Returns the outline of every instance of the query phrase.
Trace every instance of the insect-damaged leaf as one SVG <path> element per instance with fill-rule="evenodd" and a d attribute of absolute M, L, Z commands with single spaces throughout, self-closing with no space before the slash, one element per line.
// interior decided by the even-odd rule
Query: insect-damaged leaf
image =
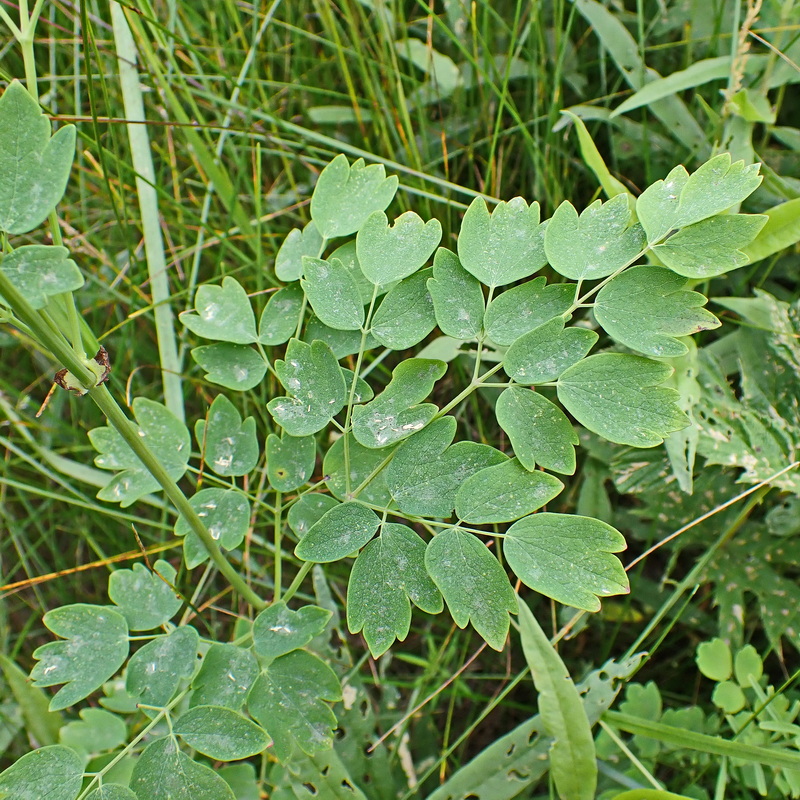
<path fill-rule="evenodd" d="M 195 296 L 195 311 L 186 311 L 181 313 L 180 318 L 184 325 L 199 336 L 209 339 L 237 344 L 251 344 L 257 340 L 255 317 L 248 297 L 242 286 L 233 277 L 227 276 L 223 280 L 221 286 L 207 285 L 199 287 Z"/>
<path fill-rule="evenodd" d="M 313 436 L 297 437 L 288 436 L 285 432 L 280 438 L 275 434 L 270 434 L 267 439 L 267 468 L 270 483 L 275 490 L 282 492 L 288 492 L 303 486 L 310 478 L 313 472 L 316 461 L 316 442 Z"/>
<path fill-rule="evenodd" d="M 242 421 L 238 411 L 228 398 L 220 394 L 213 401 L 208 412 L 207 419 L 199 419 L 195 425 L 195 437 L 208 468 L 218 475 L 225 476 L 245 476 L 255 468 L 259 455 L 259 448 L 255 420 L 252 416 Z"/>
<path fill-rule="evenodd" d="M 295 554 L 302 560 L 322 563 L 338 560 L 358 550 L 372 538 L 380 524 L 380 519 L 372 510 L 357 502 L 349 501 L 332 508 L 323 515 L 319 521 L 314 524 L 295 549 Z"/>
<path fill-rule="evenodd" d="M 359 330 L 365 321 L 364 309 L 358 286 L 350 273 L 338 259 L 325 260 L 316 258 L 303 257 L 304 277 L 300 283 L 316 315 L 325 325 L 338 330 Z"/>
<path fill-rule="evenodd" d="M 26 245 L 0 257 L 0 269 L 34 309 L 44 308 L 51 296 L 80 289 L 84 282 L 83 277 L 75 262 L 68 258 L 69 252 L 64 246 Z"/>
<path fill-rule="evenodd" d="M 455 253 L 441 246 L 434 257 L 433 278 L 428 278 L 427 287 L 433 302 L 436 322 L 443 333 L 454 338 L 464 340 L 475 338 L 479 335 L 482 327 L 485 303 L 480 283 L 462 267 Z"/>

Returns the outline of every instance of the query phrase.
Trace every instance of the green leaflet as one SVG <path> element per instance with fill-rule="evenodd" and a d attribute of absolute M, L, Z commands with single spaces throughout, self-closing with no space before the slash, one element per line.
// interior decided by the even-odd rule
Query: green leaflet
<path fill-rule="evenodd" d="M 103 786 L 93 790 L 86 796 L 86 800 L 138 800 L 136 796 L 131 789 L 120 784 L 110 783 L 104 783 Z"/>
<path fill-rule="evenodd" d="M 76 128 L 72 125 L 65 125 L 51 137 L 52 124 L 20 82 L 15 80 L 10 83 L 0 99 L 0 230 L 13 235 L 29 232 L 44 222 L 63 196 L 69 176 L 75 151 Z"/>
<path fill-rule="evenodd" d="M 287 515 L 287 521 L 291 529 L 296 535 L 298 539 L 302 538 L 315 523 L 329 510 L 339 504 L 337 500 L 329 495 L 325 495 L 314 493 L 308 493 L 301 496 L 291 507 Z"/>
<path fill-rule="evenodd" d="M 303 647 L 324 630 L 332 615 L 330 611 L 313 605 L 306 605 L 296 611 L 289 609 L 282 600 L 271 605 L 257 616 L 253 624 L 253 641 L 255 653 L 263 659 L 270 660 Z"/>
<path fill-rule="evenodd" d="M 767 222 L 758 234 L 743 250 L 752 264 L 800 241 L 800 198 L 795 198 L 767 209 L 764 214 L 767 218 Z"/>
<path fill-rule="evenodd" d="M 63 246 L 25 245 L 0 257 L 0 268 L 17 290 L 21 293 L 34 309 L 40 309 L 46 306 L 49 298 L 60 293 L 75 291 L 83 285 L 84 279 L 75 262 L 68 258 L 70 252 Z"/>
<path fill-rule="evenodd" d="M 497 401 L 495 412 L 498 423 L 508 435 L 519 462 L 528 470 L 533 470 L 537 464 L 546 469 L 563 474 L 573 475 L 576 467 L 575 446 L 580 442 L 570 422 L 561 409 L 539 393 L 513 386 L 503 391 Z"/>
<path fill-rule="evenodd" d="M 86 708 L 79 711 L 80 720 L 75 720 L 66 724 L 60 731 L 60 742 L 76 751 L 87 755 L 101 753 L 114 750 L 124 744 L 127 738 L 127 727 L 124 721 L 118 716 L 106 710 L 94 708 Z"/>
<path fill-rule="evenodd" d="M 505 285 L 529 276 L 543 267 L 547 261 L 544 250 L 543 242 L 546 223 L 539 224 L 540 214 L 539 204 L 535 202 L 529 206 L 521 196 L 498 204 L 490 214 L 484 200 L 478 196 L 471 204 L 464 216 L 458 240 L 458 255 L 462 266 L 482 283 L 491 287 Z"/>
<path fill-rule="evenodd" d="M 393 199 L 399 182 L 396 176 L 385 177 L 385 171 L 382 165 L 365 166 L 364 159 L 358 159 L 351 166 L 344 155 L 340 154 L 323 169 L 318 178 L 311 200 L 311 216 L 317 228 L 324 239 L 350 235 L 358 231 L 373 211 L 383 211 Z"/>
<path fill-rule="evenodd" d="M 376 340 L 386 347 L 396 350 L 406 349 L 418 343 L 428 335 L 436 325 L 433 303 L 426 284 L 432 271 L 426 268 L 403 280 L 388 292 L 372 318 L 371 331 Z"/>
<path fill-rule="evenodd" d="M 555 380 L 569 367 L 584 358 L 600 337 L 595 332 L 584 328 L 573 327 L 565 328 L 563 318 L 557 317 L 522 335 L 510 346 L 503 359 L 503 367 L 506 373 L 518 383 L 525 385 L 539 384 Z"/>
<path fill-rule="evenodd" d="M 687 346 L 676 338 L 719 327 L 720 321 L 711 313 L 701 307 L 708 301 L 702 294 L 685 290 L 688 281 L 669 270 L 648 265 L 625 270 L 602 288 L 595 299 L 594 313 L 597 320 L 616 341 L 647 355 L 662 357 L 682 356 L 688 352 Z"/>
<path fill-rule="evenodd" d="M 509 583 L 507 575 L 495 557 L 483 543 L 473 535 L 454 527 L 438 534 L 429 542 L 425 555 L 425 568 L 443 595 L 456 624 L 463 629 L 468 621 L 493 649 L 500 651 L 504 648 L 510 624 L 509 613 L 515 613 L 517 608 L 516 597 Z"/>
<path fill-rule="evenodd" d="M 173 726 L 173 733 L 182 738 L 190 747 L 215 760 L 224 761 L 232 761 L 251 757 L 263 751 L 269 743 L 269 738 L 262 728 L 240 714 L 228 708 L 212 705 L 193 707 L 181 716 Z"/>
<path fill-rule="evenodd" d="M 89 439 L 99 454 L 95 459 L 95 465 L 102 469 L 119 471 L 99 493 L 98 498 L 120 503 L 121 507 L 126 507 L 145 495 L 160 489 L 160 485 L 117 432 L 108 426 L 89 431 Z M 191 437 L 185 425 L 179 420 L 162 404 L 140 397 L 132 402 L 133 414 L 139 426 L 138 432 L 173 480 L 179 480 L 185 473 L 191 452 Z"/>
<path fill-rule="evenodd" d="M 372 284 L 381 285 L 406 278 L 421 268 L 428 260 L 441 240 L 442 230 L 440 222 L 434 218 L 425 223 L 415 212 L 408 211 L 400 215 L 391 226 L 382 210 L 371 214 L 358 232 L 356 241 L 358 261 L 364 274 Z"/>
<path fill-rule="evenodd" d="M 526 604 L 519 599 L 520 636 L 524 654 L 530 668 L 538 694 L 539 712 L 546 731 L 555 741 L 550 750 L 550 771 L 561 800 L 594 800 L 597 783 L 597 768 L 595 748 L 590 724 L 580 696 L 564 664 Z"/>
<path fill-rule="evenodd" d="M 211 383 L 217 384 L 236 391 L 247 391 L 260 384 L 266 374 L 267 366 L 259 352 L 247 346 L 227 343 L 219 343 L 214 345 L 194 347 L 191 352 L 192 357 L 206 373 L 205 379 Z"/>
<path fill-rule="evenodd" d="M 546 285 L 545 277 L 538 277 L 533 280 L 512 288 L 493 298 L 486 311 L 484 324 L 487 335 L 495 344 L 505 346 L 510 345 L 524 334 L 538 327 L 549 320 L 567 313 L 575 299 L 575 286 L 569 283 Z"/>
<path fill-rule="evenodd" d="M 211 768 L 195 761 L 178 749 L 177 740 L 171 736 L 166 736 L 149 743 L 138 758 L 131 777 L 130 787 L 138 798 L 168 798 L 172 800 L 235 800 L 234 794 L 226 782 Z"/>
<path fill-rule="evenodd" d="M 465 480 L 458 490 L 455 502 L 456 516 L 465 522 L 478 524 L 510 522 L 535 511 L 557 496 L 565 488 L 561 481 L 543 472 L 531 472 L 522 466 L 516 458 L 485 468 L 473 474 Z"/>
<path fill-rule="evenodd" d="M 362 336 L 361 331 L 344 331 L 331 328 L 325 325 L 316 317 L 312 317 L 307 324 L 303 338 L 305 342 L 309 343 L 318 340 L 328 345 L 335 355 L 337 360 L 359 352 L 362 344 Z M 368 334 L 364 343 L 365 352 L 378 346 L 378 343 L 371 334 Z"/>
<path fill-rule="evenodd" d="M 436 322 L 443 333 L 456 339 L 466 340 L 475 338 L 481 333 L 485 303 L 480 283 L 462 267 L 455 253 L 441 246 L 434 257 L 433 276 L 426 283 L 433 303 Z"/>
<path fill-rule="evenodd" d="M 564 604 L 590 611 L 600 610 L 598 597 L 625 594 L 629 591 L 628 579 L 621 564 L 613 554 L 626 548 L 624 537 L 610 525 L 595 519 L 575 515 L 541 512 L 518 520 L 506 532 L 504 542 L 504 554 L 510 567 L 527 586 Z"/>
<path fill-rule="evenodd" d="M 362 305 L 370 305 L 374 292 L 377 298 L 394 286 L 395 282 L 377 286 L 370 282 L 364 274 L 358 261 L 356 241 L 351 239 L 334 250 L 328 260 L 338 259 L 349 272 L 357 284 L 362 301 Z"/>
<path fill-rule="evenodd" d="M 17 800 L 75 800 L 80 793 L 83 777 L 83 759 L 71 748 L 58 745 L 53 745 L 34 750 L 24 755 L 0 774 L 0 797 Z"/>
<path fill-rule="evenodd" d="M 394 446 L 379 448 L 367 448 L 355 441 L 351 434 L 346 434 L 335 441 L 326 454 L 323 461 L 323 474 L 327 476 L 326 485 L 333 495 L 341 500 L 345 500 L 348 493 L 354 491 L 381 466 L 394 450 Z M 371 479 L 358 496 L 365 502 L 384 507 L 392 503 L 392 499 L 386 484 L 385 471 L 381 470 Z M 350 482 L 348 487 L 345 466 L 345 436 L 347 437 L 350 461 Z"/>
<path fill-rule="evenodd" d="M 731 214 L 708 219 L 680 230 L 661 244 L 653 246 L 653 252 L 664 264 L 674 271 L 689 278 L 703 279 L 716 276 L 745 265 L 750 259 L 741 249 L 752 242 L 766 223 L 767 217 L 760 215 Z"/>
<path fill-rule="evenodd" d="M 204 338 L 237 344 L 250 344 L 257 341 L 255 318 L 250 301 L 244 289 L 233 277 L 227 276 L 222 280 L 222 286 L 204 285 L 199 287 L 195 296 L 195 311 L 185 311 L 180 314 L 181 322 L 195 334 Z"/>
<path fill-rule="evenodd" d="M 312 654 L 298 649 L 276 659 L 262 671 L 249 693 L 247 702 L 249 712 L 273 738 L 275 755 L 283 762 L 289 760 L 294 744 L 309 755 L 331 748 L 337 719 L 325 701 L 334 702 L 341 699 L 341 689 L 338 678 L 329 666 Z"/>
<path fill-rule="evenodd" d="M 659 180 L 644 191 L 637 200 L 636 208 L 637 216 L 647 234 L 648 243 L 653 244 L 661 240 L 672 230 L 691 225 L 723 212 L 740 203 L 760 185 L 762 178 L 758 173 L 760 165 L 756 164 L 746 166 L 742 160 L 731 164 L 730 154 L 724 153 L 713 158 L 704 164 L 690 176 L 682 165 L 674 168 L 664 180 Z"/>
<path fill-rule="evenodd" d="M 135 563 L 131 569 L 117 569 L 109 575 L 108 586 L 108 596 L 126 619 L 130 631 L 145 631 L 160 627 L 177 613 L 182 604 L 181 598 L 177 596 L 173 587 L 176 575 L 175 567 L 163 560 L 157 560 L 151 570 L 143 564 Z"/>
<path fill-rule="evenodd" d="M 321 430 L 344 405 L 347 397 L 344 378 L 336 357 L 328 346 L 320 341 L 315 341 L 310 345 L 293 338 L 287 346 L 285 360 L 276 360 L 275 371 L 290 396 L 274 398 L 268 404 L 268 410 L 275 420 L 290 436 L 305 436 Z"/>
<path fill-rule="evenodd" d="M 204 657 L 199 671 L 192 681 L 191 707 L 212 704 L 225 707 L 237 711 L 242 707 L 249 689 L 259 673 L 258 663 L 251 650 L 232 644 L 215 643 L 211 645 Z"/>
<path fill-rule="evenodd" d="M 325 325 L 338 330 L 360 330 L 365 318 L 362 300 L 355 280 L 339 259 L 326 260 L 305 256 L 303 260 L 304 277 L 301 281 L 301 285 L 316 315 Z"/>
<path fill-rule="evenodd" d="M 564 201 L 557 209 L 550 221 L 544 238 L 545 249 L 549 263 L 556 272 L 573 280 L 591 280 L 605 277 L 635 260 L 645 247 L 645 236 L 640 225 L 631 223 L 631 213 L 626 194 L 620 194 L 603 204 L 599 199 L 586 208 L 580 215 L 568 201 Z"/>
<path fill-rule="evenodd" d="M 290 492 L 306 484 L 313 473 L 316 461 L 316 441 L 313 436 L 297 437 L 288 436 L 285 432 L 280 437 L 273 433 L 268 436 L 266 446 L 267 466 L 269 481 L 273 488 L 281 492 Z"/>
<path fill-rule="evenodd" d="M 309 222 L 302 230 L 294 229 L 287 235 L 276 256 L 275 265 L 275 273 L 279 280 L 286 282 L 299 280 L 303 272 L 302 256 L 319 257 L 323 246 L 322 237 L 313 222 Z"/>
<path fill-rule="evenodd" d="M 242 421 L 238 411 L 228 398 L 221 394 L 215 398 L 210 407 L 206 419 L 199 419 L 195 425 L 195 437 L 207 467 L 219 476 L 242 476 L 251 472 L 258 462 L 259 450 L 255 419 L 251 416 Z"/>
<path fill-rule="evenodd" d="M 684 429 L 690 421 L 677 405 L 678 393 L 673 389 L 658 386 L 672 374 L 672 368 L 665 364 L 637 356 L 617 353 L 605 353 L 587 357 L 567 370 L 558 381 L 558 398 L 568 411 L 584 426 L 610 441 L 637 447 L 650 447 L 658 445 L 673 431 Z"/>
<path fill-rule="evenodd" d="M 348 627 L 352 633 L 363 632 L 373 658 L 377 658 L 388 650 L 396 639 L 404 640 L 410 628 L 411 614 L 410 601 L 426 612 L 435 614 L 441 612 L 443 605 L 441 596 L 425 569 L 425 543 L 414 531 L 402 524 L 383 523 L 380 536 L 366 545 L 354 563 L 348 584 L 347 605 Z"/>
<path fill-rule="evenodd" d="M 291 338 L 297 328 L 299 318 L 303 308 L 304 293 L 301 287 L 297 285 L 292 285 L 279 290 L 271 296 L 260 317 L 258 329 L 258 339 L 261 344 L 268 346 L 273 346 L 285 343 Z"/>
<path fill-rule="evenodd" d="M 45 627 L 66 641 L 50 642 L 39 647 L 32 654 L 38 662 L 30 673 L 34 686 L 43 687 L 65 684 L 50 701 L 49 711 L 58 711 L 73 705 L 91 694 L 118 671 L 127 658 L 129 648 L 127 622 L 122 614 L 110 608 L 84 604 L 75 604 L 60 607 L 46 613 L 43 619 Z"/>
<path fill-rule="evenodd" d="M 330 509 L 315 523 L 301 540 L 295 549 L 295 555 L 302 560 L 321 563 L 335 561 L 353 553 L 367 543 L 376 532 L 380 524 L 378 516 L 370 509 L 358 502 L 349 501 Z"/>
<path fill-rule="evenodd" d="M 446 518 L 452 515 L 458 489 L 469 476 L 487 467 L 508 460 L 501 452 L 485 444 L 465 441 L 451 445 L 456 429 L 456 419 L 448 416 L 430 423 L 426 428 L 413 436 L 402 445 L 385 472 L 386 484 L 399 508 L 406 513 L 422 516 Z"/>
<path fill-rule="evenodd" d="M 368 404 L 355 407 L 352 416 L 353 435 L 358 442 L 369 448 L 382 448 L 405 438 L 422 429 L 433 417 L 438 409 L 435 405 L 421 403 L 431 392 L 436 381 L 443 376 L 448 366 L 439 360 L 412 358 L 401 363 L 394 369 L 391 381 L 381 394 Z"/>

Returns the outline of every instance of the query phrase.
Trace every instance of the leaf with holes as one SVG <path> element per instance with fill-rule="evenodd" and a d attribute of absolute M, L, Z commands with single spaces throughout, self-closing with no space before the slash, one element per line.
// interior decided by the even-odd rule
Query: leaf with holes
<path fill-rule="evenodd" d="M 624 538 L 617 530 L 600 520 L 574 515 L 541 512 L 518 520 L 506 532 L 504 542 L 504 554 L 511 569 L 527 586 L 563 604 L 593 612 L 600 609 L 599 597 L 626 594 L 629 590 L 628 580 L 620 561 L 613 554 L 624 550 L 626 546 Z"/>
<path fill-rule="evenodd" d="M 617 353 L 603 353 L 586 358 L 567 370 L 559 379 L 557 388 L 559 400 L 582 425 L 612 442 L 645 448 L 658 445 L 673 431 L 688 427 L 689 419 L 679 408 L 677 402 L 679 396 L 676 390 L 660 386 L 674 371 L 666 364 L 637 356 Z"/>
<path fill-rule="evenodd" d="M 247 703 L 250 714 L 272 737 L 276 756 L 283 762 L 287 761 L 295 744 L 305 753 L 312 755 L 331 748 L 333 743 L 333 732 L 337 725 L 336 717 L 326 702 L 340 701 L 342 695 L 339 680 L 331 668 L 314 655 L 302 650 L 297 650 L 276 659 L 264 670 L 250 691 Z"/>
<path fill-rule="evenodd" d="M 258 663 L 251 650 L 232 644 L 215 643 L 210 646 L 204 657 L 199 671 L 192 682 L 191 706 L 215 704 L 237 711 L 243 706 L 246 695 L 259 673 Z"/>
<path fill-rule="evenodd" d="M 122 614 L 110 608 L 84 604 L 62 606 L 46 613 L 43 619 L 44 625 L 56 635 L 62 637 L 65 641 L 50 642 L 39 647 L 32 654 L 38 662 L 30 673 L 34 686 L 43 687 L 65 684 L 52 699 L 49 707 L 51 711 L 58 711 L 71 706 L 90 695 L 118 671 L 127 658 L 129 647 L 127 622 Z"/>
<path fill-rule="evenodd" d="M 349 501 L 330 509 L 314 524 L 295 549 L 295 555 L 302 560 L 320 563 L 336 561 L 358 550 L 370 540 L 380 526 L 380 520 L 374 512 L 359 502 Z"/>
<path fill-rule="evenodd" d="M 377 341 L 386 347 L 396 350 L 406 349 L 422 341 L 433 329 L 436 325 L 433 303 L 427 287 L 427 281 L 431 274 L 431 269 L 425 269 L 403 280 L 387 293 L 372 319 L 371 332 Z"/>
<path fill-rule="evenodd" d="M 464 216 L 458 240 L 458 255 L 462 266 L 482 283 L 491 287 L 505 285 L 529 276 L 541 269 L 546 263 L 543 242 L 546 223 L 539 224 L 540 216 L 539 204 L 535 202 L 529 206 L 522 197 L 517 197 L 507 202 L 499 202 L 490 214 L 484 199 L 479 197 L 472 202 Z"/>
<path fill-rule="evenodd" d="M 626 194 L 621 194 L 604 203 L 597 199 L 579 215 L 571 203 L 565 201 L 560 205 L 551 219 L 545 235 L 545 248 L 549 263 L 556 272 L 573 280 L 592 280 L 605 277 L 634 261 L 645 247 L 645 235 L 640 225 L 631 223 L 631 213 Z"/>
<path fill-rule="evenodd" d="M 140 563 L 134 564 L 132 569 L 118 569 L 111 573 L 108 582 L 108 597 L 119 607 L 119 611 L 125 616 L 130 631 L 144 631 L 158 628 L 173 617 L 181 607 L 182 601 L 173 587 L 176 575 L 176 569 L 166 561 L 158 559 L 151 569 Z"/>
<path fill-rule="evenodd" d="M 61 199 L 65 191 L 75 152 L 76 128 L 72 125 L 65 125 L 51 137 L 52 125 L 37 103 L 17 80 L 10 83 L 0 98 L 0 230 L 13 235 L 29 232 L 45 221 Z"/>
<path fill-rule="evenodd" d="M 351 166 L 344 155 L 340 154 L 323 169 L 319 176 L 311 200 L 311 216 L 317 228 L 324 239 L 350 235 L 357 232 L 373 212 L 384 210 L 394 197 L 399 182 L 396 176 L 386 178 L 384 167 L 378 164 L 365 166 L 364 159 L 358 159 Z"/>
<path fill-rule="evenodd" d="M 316 258 L 303 257 L 304 277 L 301 281 L 302 288 L 317 317 L 326 325 L 336 330 L 359 330 L 365 321 L 364 308 L 358 286 L 350 273 L 338 259 L 325 260 Z"/>
<path fill-rule="evenodd" d="M 271 296 L 260 317 L 258 329 L 258 339 L 261 344 L 268 346 L 275 346 L 287 342 L 294 334 L 297 329 L 301 314 L 303 310 L 304 293 L 302 288 L 296 284 L 279 290 Z"/>
<path fill-rule="evenodd" d="M 425 556 L 426 569 L 444 597 L 455 622 L 462 629 L 469 622 L 494 650 L 503 651 L 510 624 L 509 613 L 516 613 L 517 608 L 516 597 L 503 568 L 482 541 L 471 534 L 452 527 L 438 534 L 429 542 Z"/>
<path fill-rule="evenodd" d="M 283 492 L 293 491 L 307 483 L 313 473 L 316 461 L 316 441 L 313 436 L 299 437 L 292 437 L 283 432 L 281 438 L 275 434 L 268 435 L 266 446 L 267 467 L 270 484 L 276 491 Z"/>
<path fill-rule="evenodd" d="M 323 246 L 323 239 L 313 222 L 309 222 L 303 229 L 293 229 L 285 238 L 276 256 L 275 263 L 275 273 L 279 280 L 286 282 L 296 281 L 301 277 L 303 270 L 302 260 L 304 256 L 319 257 Z"/>
<path fill-rule="evenodd" d="M 436 405 L 420 402 L 430 394 L 436 381 L 443 376 L 448 366 L 439 360 L 412 358 L 401 363 L 394 369 L 391 381 L 381 394 L 368 404 L 355 407 L 352 414 L 353 434 L 356 440 L 368 448 L 382 448 L 408 437 L 420 430 L 432 419 L 438 409 Z"/>
<path fill-rule="evenodd" d="M 331 611 L 312 605 L 306 605 L 295 611 L 287 607 L 285 602 L 279 601 L 274 603 L 258 615 L 253 624 L 253 649 L 258 656 L 265 660 L 271 660 L 303 647 L 324 630 L 332 615 Z"/>
<path fill-rule="evenodd" d="M 347 621 L 351 633 L 363 632 L 373 658 L 377 658 L 388 650 L 395 639 L 404 640 L 410 628 L 411 616 L 410 601 L 426 612 L 436 614 L 442 611 L 442 596 L 426 571 L 424 562 L 426 546 L 422 539 L 407 526 L 394 523 L 383 523 L 379 537 L 366 545 L 354 563 L 349 580 L 347 596 Z"/>
<path fill-rule="evenodd" d="M 537 464 L 546 469 L 563 474 L 574 475 L 576 464 L 575 447 L 580 441 L 568 419 L 561 409 L 539 393 L 513 386 L 504 390 L 496 402 L 495 412 L 498 423 L 508 435 L 517 458 L 526 469 L 533 470 Z"/>
<path fill-rule="evenodd" d="M 60 246 L 26 245 L 0 257 L 0 269 L 8 279 L 35 310 L 46 307 L 49 298 L 58 294 L 78 290 L 85 282 L 77 265 L 69 257 L 68 249 Z"/>
<path fill-rule="evenodd" d="M 435 218 L 425 222 L 414 212 L 408 211 L 400 215 L 391 226 L 383 211 L 376 211 L 370 215 L 358 232 L 356 241 L 358 261 L 364 274 L 372 284 L 381 285 L 406 278 L 419 270 L 428 260 L 440 242 L 442 234 L 441 224 Z"/>
<path fill-rule="evenodd" d="M 53 745 L 34 750 L 22 756 L 0 774 L 0 797 L 17 800 L 75 800 L 81 792 L 84 771 L 82 758 L 71 748 L 58 745 Z"/>
<path fill-rule="evenodd" d="M 186 311 L 179 314 L 183 324 L 198 336 L 209 339 L 237 344 L 250 344 L 257 341 L 255 317 L 248 297 L 245 291 L 236 279 L 226 275 L 220 285 L 204 285 L 199 287 L 195 296 L 195 311 Z"/>
<path fill-rule="evenodd" d="M 195 425 L 195 437 L 207 467 L 221 477 L 248 475 L 255 467 L 259 456 L 259 447 L 254 416 L 247 417 L 243 422 L 237 409 L 225 395 L 219 394 L 213 401 L 205 419 L 199 419 Z"/>
<path fill-rule="evenodd" d="M 201 368 L 206 371 L 205 380 L 235 391 L 249 391 L 261 383 L 267 371 L 267 365 L 259 352 L 247 346 L 228 343 L 219 343 L 213 345 L 194 347 L 191 352 L 192 357 Z"/>
<path fill-rule="evenodd" d="M 173 725 L 173 733 L 181 738 L 192 748 L 214 760 L 221 761 L 232 761 L 248 758 L 262 752 L 269 745 L 269 738 L 262 728 L 240 714 L 228 708 L 212 705 L 194 707 L 182 715 Z"/>
<path fill-rule="evenodd" d="M 433 277 L 428 279 L 427 286 L 433 303 L 436 322 L 443 333 L 456 339 L 467 340 L 475 338 L 481 333 L 484 313 L 484 297 L 479 281 L 463 268 L 455 253 L 441 246 L 434 256 Z"/>

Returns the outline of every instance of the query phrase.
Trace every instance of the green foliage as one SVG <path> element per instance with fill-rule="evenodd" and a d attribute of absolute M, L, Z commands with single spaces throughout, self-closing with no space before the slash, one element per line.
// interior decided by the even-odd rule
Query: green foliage
<path fill-rule="evenodd" d="M 3 256 L 0 265 L 3 271 L 14 286 L 25 298 L 35 310 L 44 308 L 51 296 L 80 289 L 84 282 L 83 277 L 75 262 L 68 258 L 68 251 L 66 247 L 35 245 L 19 246 L 19 248 Z"/>

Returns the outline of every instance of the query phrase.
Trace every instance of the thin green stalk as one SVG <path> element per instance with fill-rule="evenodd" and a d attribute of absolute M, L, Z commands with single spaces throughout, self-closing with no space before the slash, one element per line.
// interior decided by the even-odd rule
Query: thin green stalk
<path fill-rule="evenodd" d="M 303 581 L 314 566 L 314 562 L 304 562 L 299 571 L 283 596 L 283 601 L 288 603 L 301 586 Z"/>
<path fill-rule="evenodd" d="M 282 579 L 282 505 L 282 496 L 281 492 L 276 492 L 274 519 L 274 596 L 273 601 L 276 602 L 281 599 Z"/>

